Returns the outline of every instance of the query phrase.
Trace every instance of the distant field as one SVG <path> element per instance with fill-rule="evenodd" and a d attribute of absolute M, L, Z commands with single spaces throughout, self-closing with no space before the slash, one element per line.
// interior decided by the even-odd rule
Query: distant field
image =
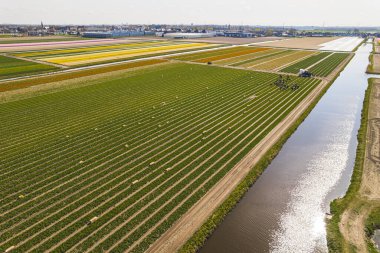
<path fill-rule="evenodd" d="M 0 55 L 0 79 L 15 77 L 24 75 L 41 73 L 59 69 L 59 68 L 53 66 L 41 64 L 37 63 L 13 58 Z"/>
<path fill-rule="evenodd" d="M 128 38 L 128 39 L 123 38 L 115 39 L 110 38 L 108 39 L 85 39 L 79 38 L 76 40 L 66 40 L 50 41 L 42 42 L 34 40 L 26 43 L 6 43 L 0 44 L 0 52 L 18 52 L 36 50 L 46 50 L 59 49 L 79 47 L 83 47 L 101 45 L 108 45 L 117 44 L 132 43 L 137 41 L 136 39 L 132 39 Z M 144 41 L 153 40 L 150 38 L 141 39 L 138 41 Z"/>
<path fill-rule="evenodd" d="M 68 66 L 72 66 L 85 65 L 120 60 L 140 58 L 159 54 L 179 52 L 198 49 L 209 48 L 218 46 L 217 44 L 199 43 L 172 42 L 166 41 L 149 41 L 137 42 L 122 44 L 75 48 L 69 49 L 53 50 L 30 52 L 15 53 L 14 55 L 21 57 L 27 57 L 47 62 Z"/>
<path fill-rule="evenodd" d="M 321 80 L 292 77 L 289 84 L 296 83 L 301 87 L 295 91 L 289 89 L 281 90 L 272 83 L 279 78 L 277 74 L 265 73 L 197 64 L 173 63 L 149 67 L 143 70 L 90 79 L 81 85 L 53 93 L 0 104 L 0 149 L 2 158 L 0 162 L 0 214 L 0 253 L 14 245 L 12 252 L 105 252 L 142 252 L 146 249 L 215 185 L 319 84 Z"/>
<path fill-rule="evenodd" d="M 286 67 L 286 68 L 280 70 L 281 72 L 294 73 L 294 74 L 299 72 L 300 69 L 306 69 L 316 63 L 322 60 L 331 54 L 332 53 L 324 52 L 320 52 L 305 59 L 296 63 Z"/>
<path fill-rule="evenodd" d="M 47 42 L 66 41 L 85 40 L 87 39 L 85 38 L 79 37 L 59 36 L 54 36 L 52 37 L 8 37 L 4 38 L 0 37 L 0 44 L 6 44 L 25 43 L 30 43 Z"/>
<path fill-rule="evenodd" d="M 260 46 L 277 47 L 289 48 L 310 49 L 318 49 L 321 47 L 318 45 L 328 42 L 332 41 L 337 39 L 339 37 L 306 37 L 302 38 L 289 38 L 279 41 L 268 42 L 260 43 Z"/>
<path fill-rule="evenodd" d="M 333 51 L 347 51 L 347 52 L 351 51 L 358 45 L 362 42 L 363 38 L 353 37 L 305 37 L 301 38 L 291 38 L 279 41 L 270 42 L 264 43 L 266 42 L 260 44 L 261 46 L 278 47 L 290 48 L 309 49 L 313 49 Z"/>
<path fill-rule="evenodd" d="M 237 67 L 261 71 L 259 70 L 278 72 L 282 72 L 294 74 L 298 73 L 300 69 L 309 69 L 314 75 L 323 77 L 327 76 L 343 61 L 349 56 L 349 53 L 332 53 L 308 50 L 306 51 L 301 50 L 279 49 L 260 47 L 251 47 L 242 46 L 216 50 L 205 53 L 196 53 L 171 58 L 183 61 L 189 61 L 197 63 L 211 63 L 215 65 Z M 333 54 L 330 58 L 329 56 Z"/>
<path fill-rule="evenodd" d="M 217 43 L 233 44 L 235 45 L 242 44 L 259 43 L 269 41 L 273 41 L 285 39 L 282 37 L 267 37 L 247 38 L 243 38 L 225 37 L 221 37 L 217 36 L 219 37 L 206 38 L 190 39 L 186 41 L 197 42 Z"/>

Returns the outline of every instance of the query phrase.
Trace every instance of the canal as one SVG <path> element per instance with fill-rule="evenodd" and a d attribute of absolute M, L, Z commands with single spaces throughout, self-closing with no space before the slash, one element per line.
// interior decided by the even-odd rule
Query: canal
<path fill-rule="evenodd" d="M 245 252 L 327 252 L 325 222 L 325 215 L 329 210 L 329 203 L 334 199 L 344 194 L 348 187 L 354 163 L 357 143 L 356 135 L 360 124 L 362 105 L 368 77 L 365 73 L 368 62 L 368 58 L 372 48 L 372 44 L 364 44 L 359 48 L 354 57 L 306 119 L 286 143 L 276 158 L 233 210 L 227 215 L 225 219 L 209 238 L 200 252 L 204 253 Z"/>

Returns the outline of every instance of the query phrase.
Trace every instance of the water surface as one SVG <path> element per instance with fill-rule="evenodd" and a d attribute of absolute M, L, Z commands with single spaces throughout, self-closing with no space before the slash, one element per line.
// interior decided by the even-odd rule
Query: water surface
<path fill-rule="evenodd" d="M 278 155 L 240 202 L 215 231 L 200 251 L 204 253 L 245 252 L 327 252 L 325 223 L 324 218 L 329 209 L 329 203 L 334 199 L 344 194 L 348 187 L 353 167 L 357 143 L 356 136 L 360 123 L 362 105 L 368 77 L 365 72 L 368 62 L 369 52 L 373 49 L 371 44 L 361 46 L 349 64 L 337 79 L 310 114 L 286 143 Z"/>

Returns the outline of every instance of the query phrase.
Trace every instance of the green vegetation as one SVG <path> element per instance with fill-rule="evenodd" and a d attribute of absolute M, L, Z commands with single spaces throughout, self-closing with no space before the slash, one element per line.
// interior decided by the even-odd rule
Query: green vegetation
<path fill-rule="evenodd" d="M 297 91 L 281 90 L 272 83 L 279 77 L 275 74 L 190 64 L 164 64 L 145 70 L 138 70 L 131 77 L 120 74 L 92 80 L 85 86 L 22 100 L 0 104 L 1 157 L 0 208 L 2 215 L 0 222 L 0 252 L 15 244 L 14 252 L 25 252 L 32 249 L 36 252 L 51 250 L 56 252 L 81 251 L 102 252 L 106 250 L 122 252 L 129 248 L 132 252 L 143 252 L 227 173 L 319 84 L 320 80 L 295 78 L 300 87 Z M 96 216 L 96 221 L 89 223 Z"/>
<path fill-rule="evenodd" d="M 373 79 L 370 79 L 368 87 L 365 94 L 361 116 L 361 124 L 357 136 L 358 142 L 354 167 L 350 185 L 344 197 L 333 201 L 330 205 L 331 213 L 333 215 L 331 220 L 327 223 L 327 237 L 329 252 L 337 253 L 346 252 L 351 252 L 353 247 L 344 239 L 339 229 L 339 222 L 344 211 L 348 208 L 350 204 L 355 203 L 361 206 L 360 200 L 357 196 L 359 191 L 362 177 L 366 146 L 366 138 L 368 123 L 368 116 L 370 95 L 373 85 Z"/>
<path fill-rule="evenodd" d="M 248 190 L 255 182 L 261 174 L 269 165 L 279 152 L 290 136 L 295 132 L 298 127 L 306 118 L 326 92 L 334 80 L 329 82 L 318 96 L 303 113 L 277 142 L 268 151 L 252 169 L 243 181 L 236 187 L 232 193 L 218 208 L 208 219 L 202 226 L 182 247 L 179 251 L 181 253 L 196 253 L 206 240 L 216 228 L 223 220 L 224 218 L 235 206 Z"/>
<path fill-rule="evenodd" d="M 366 73 L 375 73 L 374 70 L 374 55 L 372 52 L 369 56 L 369 65 L 367 67 Z"/>
<path fill-rule="evenodd" d="M 369 238 L 372 238 L 373 237 L 375 230 L 380 229 L 380 207 L 377 207 L 372 210 L 366 221 L 365 225 L 365 229 L 367 240 L 367 246 L 370 253 L 378 253 L 379 251 Z"/>
<path fill-rule="evenodd" d="M 17 59 L 0 55 L 0 79 L 7 78 L 15 77 L 30 74 L 34 74 L 46 72 L 59 69 L 59 68 L 49 65 L 41 64 L 33 62 Z"/>
<path fill-rule="evenodd" d="M 289 73 L 294 73 L 294 74 L 298 73 L 300 69 L 306 69 L 312 65 L 323 59 L 331 54 L 332 53 L 327 52 L 323 52 L 316 55 L 314 55 L 305 59 L 301 61 L 291 65 L 279 71 Z"/>
<path fill-rule="evenodd" d="M 254 63 L 261 62 L 264 60 L 269 60 L 278 58 L 278 56 L 282 56 L 290 53 L 293 50 L 286 50 L 277 52 L 274 53 L 268 52 L 268 54 L 255 58 L 250 59 L 240 62 L 232 64 L 231 66 L 246 66 L 253 65 L 250 63 Z"/>
<path fill-rule="evenodd" d="M 326 77 L 330 74 L 351 54 L 348 53 L 334 53 L 323 61 L 317 64 L 308 70 L 316 76 Z"/>
<path fill-rule="evenodd" d="M 132 62 L 121 64 L 114 65 L 98 68 L 77 71 L 73 72 L 63 73 L 56 74 L 52 76 L 46 76 L 31 78 L 29 79 L 19 80 L 3 83 L 0 87 L 0 92 L 2 92 L 14 90 L 21 89 L 37 85 L 49 83 L 69 80 L 82 77 L 86 77 L 110 72 L 124 70 L 139 67 L 147 66 L 161 63 L 166 62 L 166 60 L 160 59 L 155 59 L 151 60 L 148 60 Z"/>
<path fill-rule="evenodd" d="M 185 61 L 195 61 L 206 58 L 211 57 L 217 56 L 230 53 L 238 52 L 245 49 L 245 47 L 231 47 L 229 48 L 213 50 L 208 52 L 201 52 L 179 56 L 175 56 L 171 57 L 173 59 Z"/>

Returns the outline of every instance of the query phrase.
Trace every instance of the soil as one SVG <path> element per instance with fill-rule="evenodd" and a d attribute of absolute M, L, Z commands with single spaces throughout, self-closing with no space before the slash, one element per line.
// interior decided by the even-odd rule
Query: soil
<path fill-rule="evenodd" d="M 373 57 L 373 69 L 372 69 L 373 71 L 371 72 L 375 73 L 379 73 L 380 75 L 380 54 L 374 54 Z"/>
<path fill-rule="evenodd" d="M 319 49 L 320 47 L 319 45 L 327 42 L 332 41 L 337 39 L 337 37 L 306 37 L 304 38 L 294 38 L 271 42 L 263 43 L 259 44 L 262 46 L 279 47 L 293 48 L 306 49 Z"/>
<path fill-rule="evenodd" d="M 367 135 L 367 144 L 361 184 L 358 195 L 351 203 L 347 209 L 343 214 L 339 226 L 341 232 L 347 242 L 359 252 L 368 252 L 366 243 L 365 228 L 365 222 L 372 209 L 377 206 L 380 206 L 380 159 L 379 152 L 380 144 L 379 140 L 380 120 L 380 78 L 374 84 L 370 99 Z"/>
<path fill-rule="evenodd" d="M 211 38 L 201 38 L 185 40 L 182 41 L 201 42 L 215 43 L 228 44 L 236 44 L 234 45 L 241 44 L 260 43 L 262 42 L 275 41 L 283 40 L 285 38 L 281 37 L 268 37 L 248 38 L 242 38 L 222 37 L 213 37 Z"/>

